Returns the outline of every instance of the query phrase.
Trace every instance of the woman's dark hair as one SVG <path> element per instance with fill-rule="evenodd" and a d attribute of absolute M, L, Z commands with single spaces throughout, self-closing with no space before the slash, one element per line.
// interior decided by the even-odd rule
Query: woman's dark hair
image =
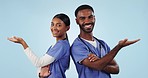
<path fill-rule="evenodd" d="M 65 14 L 61 13 L 56 15 L 52 18 L 58 18 L 64 22 L 66 26 L 70 26 L 70 20 L 68 16 Z"/>
<path fill-rule="evenodd" d="M 70 26 L 70 18 L 65 14 L 61 13 L 56 15 L 52 18 L 58 18 L 64 22 L 66 26 Z M 66 32 L 66 38 L 68 41 L 68 36 Z"/>
<path fill-rule="evenodd" d="M 93 12 L 94 12 L 93 8 L 89 5 L 82 5 L 78 7 L 75 11 L 75 17 L 77 17 L 77 15 L 80 10 L 89 9 Z"/>

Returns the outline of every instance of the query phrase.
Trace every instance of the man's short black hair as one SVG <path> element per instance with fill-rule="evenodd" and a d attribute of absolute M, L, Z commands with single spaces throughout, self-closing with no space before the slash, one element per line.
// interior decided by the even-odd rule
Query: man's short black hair
<path fill-rule="evenodd" d="M 83 5 L 82 5 L 78 7 L 75 11 L 75 16 L 76 18 L 78 13 L 80 10 L 89 9 L 93 11 L 91 12 L 94 12 L 93 8 L 89 5 L 85 5 L 87 4 Z"/>

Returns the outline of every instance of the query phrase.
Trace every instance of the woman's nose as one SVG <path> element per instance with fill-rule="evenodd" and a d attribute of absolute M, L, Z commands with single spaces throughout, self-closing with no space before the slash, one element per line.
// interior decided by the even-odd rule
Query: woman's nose
<path fill-rule="evenodd" d="M 54 30 L 58 28 L 54 25 L 55 26 L 52 26 L 53 31 Z"/>

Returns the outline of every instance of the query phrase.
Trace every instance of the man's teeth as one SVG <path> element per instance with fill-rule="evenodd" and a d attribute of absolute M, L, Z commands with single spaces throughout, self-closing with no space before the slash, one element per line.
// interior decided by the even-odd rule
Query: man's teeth
<path fill-rule="evenodd" d="M 85 25 L 85 27 L 91 27 L 91 25 Z"/>

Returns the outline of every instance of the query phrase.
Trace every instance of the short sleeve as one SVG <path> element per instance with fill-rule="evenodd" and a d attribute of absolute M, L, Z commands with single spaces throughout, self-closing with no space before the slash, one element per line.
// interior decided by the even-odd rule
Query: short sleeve
<path fill-rule="evenodd" d="M 99 41 L 103 44 L 101 45 L 105 45 L 102 47 L 105 48 L 106 53 L 109 53 L 110 52 L 110 48 L 107 43 L 106 43 L 102 40 Z"/>
<path fill-rule="evenodd" d="M 76 41 L 71 47 L 71 53 L 72 57 L 75 61 L 76 62 L 78 63 L 88 57 L 88 54 L 90 54 L 89 50 L 87 48 L 83 43 L 79 42 L 76 43 Z"/>
<path fill-rule="evenodd" d="M 47 51 L 47 54 L 55 58 L 55 62 L 56 61 L 63 57 L 63 56 L 66 52 L 65 48 L 67 48 L 63 45 L 66 45 L 61 41 L 58 42 L 52 47 Z"/>

